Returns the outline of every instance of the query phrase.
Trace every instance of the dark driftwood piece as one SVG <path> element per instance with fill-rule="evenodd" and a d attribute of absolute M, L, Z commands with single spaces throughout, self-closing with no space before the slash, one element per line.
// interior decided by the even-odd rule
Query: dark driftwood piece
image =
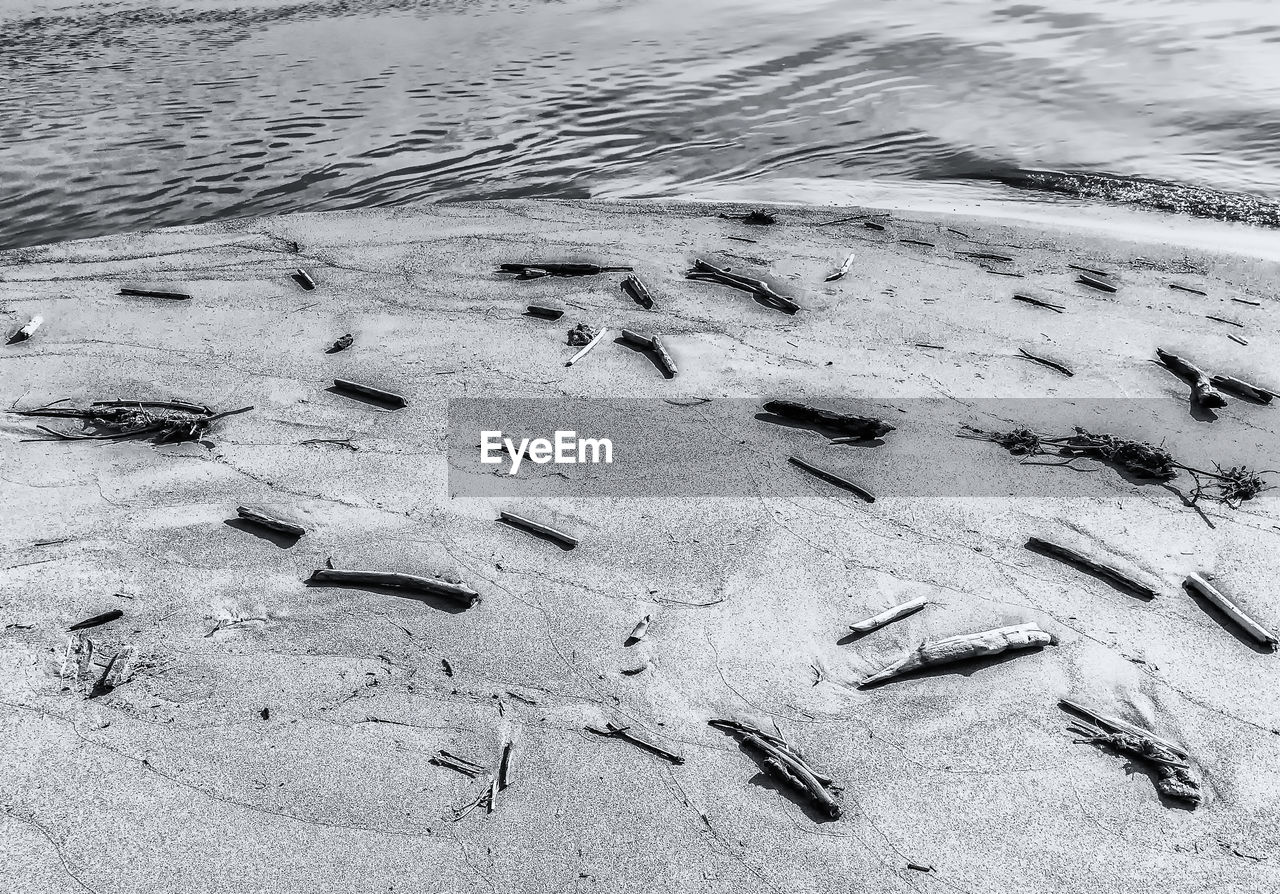
<path fill-rule="evenodd" d="M 1053 369 L 1069 377 L 1073 377 L 1074 373 L 1071 369 L 1062 364 L 1044 357 L 1039 356 L 1024 349 L 1019 349 L 1022 356 L 1027 359 Z"/>
<path fill-rule="evenodd" d="M 522 274 L 528 271 L 537 271 L 544 275 L 559 276 L 564 277 L 597 275 L 609 272 L 629 272 L 634 269 L 629 266 L 605 266 L 587 263 L 557 263 L 553 262 L 543 263 L 504 263 L 500 265 L 500 271 L 508 273 Z"/>
<path fill-rule="evenodd" d="M 675 765 L 680 765 L 684 763 L 684 758 L 659 746 L 630 734 L 629 727 L 621 726 L 608 722 L 605 731 L 588 725 L 585 729 L 598 736 L 609 738 L 617 738 L 630 743 L 642 749 L 654 754 Z"/>
<path fill-rule="evenodd" d="M 982 252 L 961 252 L 961 254 L 972 258 L 997 261 L 1002 262 L 1011 262 L 1015 259 L 1011 257 L 992 253 Z"/>
<path fill-rule="evenodd" d="M 764 298 L 787 312 L 794 313 L 801 309 L 798 303 L 777 293 L 770 284 L 760 279 L 733 273 L 730 268 L 721 268 L 701 259 L 695 259 L 692 271 L 686 274 L 686 278 L 710 281 L 747 291 Z"/>
<path fill-rule="evenodd" d="M 1208 376 L 1196 366 L 1188 361 L 1157 347 L 1157 356 L 1166 367 L 1188 383 L 1191 387 L 1194 400 L 1203 407 L 1221 407 L 1226 405 L 1226 400 L 1213 386 Z"/>
<path fill-rule="evenodd" d="M 507 523 L 522 529 L 554 539 L 570 548 L 578 546 L 578 539 L 566 533 L 546 525 L 539 523 L 520 515 L 505 511 L 500 511 L 500 518 Z"/>
<path fill-rule="evenodd" d="M 878 418 L 851 414 L 846 414 L 785 399 L 767 401 L 763 406 L 764 410 L 775 415 L 799 421 L 812 423 L 841 432 L 850 437 L 865 439 L 879 438 L 895 430 L 894 426 Z"/>
<path fill-rule="evenodd" d="M 1211 383 L 1221 389 L 1230 391 L 1254 401 L 1265 404 L 1269 404 L 1275 396 L 1275 393 L 1251 384 L 1234 377 L 1222 375 L 1215 375 L 1210 379 Z"/>
<path fill-rule="evenodd" d="M 292 279 L 302 288 L 307 291 L 316 289 L 316 284 L 308 272 L 299 267 L 292 275 Z"/>
<path fill-rule="evenodd" d="M 190 300 L 192 296 L 188 294 L 178 292 L 158 290 L 152 290 L 132 288 L 121 288 L 118 293 L 123 296 L 142 297 L 148 297 L 175 300 Z"/>
<path fill-rule="evenodd" d="M 407 407 L 407 400 L 402 396 L 370 386 L 342 379 L 334 379 L 334 387 L 338 390 L 370 397 L 385 404 L 397 407 Z"/>
<path fill-rule="evenodd" d="M 1025 545 L 1027 549 L 1047 554 L 1064 562 L 1082 567 L 1097 575 L 1147 599 L 1155 599 L 1158 595 L 1157 591 L 1135 579 L 1121 570 L 1109 564 L 1089 557 L 1069 547 L 1036 537 L 1031 535 Z"/>
<path fill-rule="evenodd" d="M 822 479 L 849 490 L 868 503 L 874 503 L 876 498 L 872 494 L 853 482 L 837 474 L 813 465 L 799 457 L 793 455 L 788 458 L 793 464 Z"/>
<path fill-rule="evenodd" d="M 899 242 L 906 244 L 909 244 L 927 247 L 937 247 L 934 243 L 922 240 L 907 238 L 900 238 Z"/>
<path fill-rule="evenodd" d="M 1088 286 L 1097 290 L 1112 293 L 1117 292 L 1118 288 L 1117 286 L 1088 273 L 1082 273 L 1077 277 L 1077 282 Z"/>
<path fill-rule="evenodd" d="M 653 299 L 646 286 L 632 273 L 624 279 L 621 284 L 622 290 L 630 295 L 635 302 L 647 310 L 652 308 L 654 304 Z"/>
<path fill-rule="evenodd" d="M 84 619 L 69 626 L 67 631 L 77 631 L 97 627 L 118 619 L 122 617 L 124 613 L 121 609 L 112 609 L 97 615 Z"/>
<path fill-rule="evenodd" d="M 1276 635 L 1253 619 L 1231 600 L 1219 591 L 1200 575 L 1193 572 L 1187 578 L 1184 585 L 1209 601 L 1262 645 L 1273 648 L 1280 642 Z"/>
<path fill-rule="evenodd" d="M 301 537 L 306 533 L 305 528 L 297 524 L 280 518 L 251 507 L 239 506 L 236 511 L 239 518 L 265 528 L 281 532 L 296 537 Z"/>
<path fill-rule="evenodd" d="M 770 225 L 776 222 L 776 217 L 771 213 L 762 209 L 757 209 L 743 215 L 733 215 L 722 213 L 719 216 L 724 219 L 735 220 L 754 225 Z"/>
<path fill-rule="evenodd" d="M 1085 738 L 1073 740 L 1077 742 L 1106 746 L 1154 765 L 1157 771 L 1156 788 L 1163 795 L 1195 805 L 1201 802 L 1200 781 L 1187 762 L 1188 755 L 1182 747 L 1163 739 L 1148 731 L 1115 717 L 1098 713 L 1076 702 L 1066 698 L 1060 700 L 1060 706 L 1064 709 L 1087 718 L 1089 723 L 1073 719 L 1072 732 L 1084 734 Z"/>
<path fill-rule="evenodd" d="M 655 336 L 652 340 L 652 349 L 657 356 L 661 364 L 672 377 L 677 376 L 679 371 L 677 365 L 668 350 L 664 342 L 660 336 Z"/>
<path fill-rule="evenodd" d="M 652 338 L 630 329 L 622 329 L 620 333 L 620 337 L 629 344 L 647 350 L 652 350 Z"/>
<path fill-rule="evenodd" d="M 878 231 L 883 231 L 887 228 L 883 225 L 872 221 L 865 221 L 862 225 L 866 228 Z"/>
<path fill-rule="evenodd" d="M 351 570 L 326 568 L 313 571 L 309 582 L 363 585 L 392 588 L 450 598 L 470 606 L 479 600 L 479 593 L 464 585 L 405 573 Z"/>
<path fill-rule="evenodd" d="M 512 758 L 514 743 L 510 741 L 504 743 L 499 762 L 497 777 L 499 789 L 505 789 L 510 785 L 512 773 Z"/>
<path fill-rule="evenodd" d="M 868 618 L 850 625 L 849 628 L 853 633 L 866 634 L 922 610 L 928 603 L 927 597 L 919 597 L 894 606 Z"/>
<path fill-rule="evenodd" d="M 1206 297 L 1207 293 L 1198 289 L 1183 285 L 1174 283 L 1171 283 L 1167 286 L 1172 289 L 1198 295 Z"/>
<path fill-rule="evenodd" d="M 325 352 L 331 354 L 340 352 L 350 347 L 353 343 L 353 336 L 350 334 L 344 334 L 335 341 Z"/>
<path fill-rule="evenodd" d="M 1064 306 L 1045 301 L 1029 296 L 1019 294 L 1015 294 L 1012 299 L 1047 309 L 1060 314 L 1066 310 Z"/>
<path fill-rule="evenodd" d="M 123 653 L 121 650 L 113 654 L 104 667 L 101 673 L 95 681 L 87 695 L 87 699 L 93 699 L 111 692 L 115 687 L 109 680 L 117 662 Z"/>
<path fill-rule="evenodd" d="M 801 754 L 785 742 L 780 736 L 766 732 L 752 725 L 733 721 L 712 719 L 708 725 L 742 737 L 741 741 L 763 755 L 762 765 L 772 774 L 808 795 L 822 811 L 832 818 L 839 818 L 842 809 L 834 796 L 837 790 L 831 777 L 812 768 Z"/>
<path fill-rule="evenodd" d="M 1101 277 L 1107 277 L 1111 276 L 1107 272 L 1099 270 L 1095 268 L 1091 268 L 1075 264 L 1068 264 L 1067 267 L 1071 269 Z"/>
<path fill-rule="evenodd" d="M 1052 643 L 1052 637 L 1032 622 L 975 633 L 959 635 L 933 641 L 924 641 L 916 649 L 909 651 L 859 683 L 860 688 L 884 682 L 900 675 L 941 665 L 998 654 L 1007 651 L 1039 647 Z"/>
<path fill-rule="evenodd" d="M 559 319 L 565 312 L 563 309 L 534 304 L 527 305 L 526 314 L 552 320 Z"/>
<path fill-rule="evenodd" d="M 1206 318 L 1214 321 L 1231 325 L 1240 328 L 1244 328 L 1244 324 L 1237 321 L 1212 315 L 1205 315 Z"/>
<path fill-rule="evenodd" d="M 1240 303 L 1252 306 L 1261 306 L 1261 302 L 1249 299 L 1234 297 L 1230 299 L 1234 302 Z"/>

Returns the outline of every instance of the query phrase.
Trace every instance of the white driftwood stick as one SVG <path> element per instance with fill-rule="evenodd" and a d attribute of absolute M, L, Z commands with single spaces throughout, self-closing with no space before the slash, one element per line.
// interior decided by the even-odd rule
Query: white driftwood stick
<path fill-rule="evenodd" d="M 36 315 L 31 318 L 29 322 L 18 331 L 15 336 L 14 341 L 24 341 L 32 337 L 42 324 L 44 320 L 42 316 Z"/>
<path fill-rule="evenodd" d="M 851 253 L 846 258 L 838 270 L 828 276 L 825 281 L 828 282 L 838 280 L 845 276 L 851 268 L 855 256 Z"/>
<path fill-rule="evenodd" d="M 926 640 L 919 647 L 864 679 L 858 686 L 865 687 L 913 671 L 939 665 L 997 654 L 1012 649 L 1023 649 L 1050 644 L 1053 639 L 1033 622 L 1005 627 L 977 633 L 959 635 L 931 642 Z"/>
<path fill-rule="evenodd" d="M 660 336 L 655 336 L 652 340 L 652 349 L 657 355 L 661 363 L 673 378 L 678 374 L 678 367 L 668 351 Z"/>
<path fill-rule="evenodd" d="M 892 607 L 874 616 L 850 625 L 850 631 L 862 634 L 868 633 L 922 609 L 928 602 L 927 597 L 919 597 Z"/>
<path fill-rule="evenodd" d="M 608 333 L 608 329 L 603 329 L 577 353 L 571 359 L 566 362 L 565 366 L 572 366 L 596 346 Z"/>
<path fill-rule="evenodd" d="M 1185 584 L 1211 602 L 1263 645 L 1274 646 L 1280 641 L 1274 634 L 1259 624 L 1197 573 L 1191 572 Z"/>
<path fill-rule="evenodd" d="M 651 619 L 651 615 L 646 615 L 636 624 L 628 638 L 627 641 L 631 643 L 637 642 L 645 638 Z"/>

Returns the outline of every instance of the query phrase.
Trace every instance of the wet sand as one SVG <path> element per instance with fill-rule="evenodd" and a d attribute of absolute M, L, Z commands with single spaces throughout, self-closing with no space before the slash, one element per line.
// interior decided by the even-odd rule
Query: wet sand
<path fill-rule="evenodd" d="M 46 322 L 29 341 L 0 348 L 0 399 L 6 409 L 119 398 L 175 399 L 252 412 L 218 421 L 202 443 L 37 442 L 36 422 L 71 431 L 68 421 L 2 416 L 1 809 L 7 883 L 16 891 L 614 891 L 1081 890 L 1254 892 L 1277 886 L 1280 721 L 1275 659 L 1182 590 L 1188 573 L 1201 572 L 1271 630 L 1279 626 L 1277 495 L 1194 513 L 1173 493 L 1114 473 L 1023 467 L 1045 483 L 1039 496 L 849 500 L 813 477 L 726 499 L 450 499 L 446 480 L 447 399 L 468 396 L 715 398 L 941 398 L 962 408 L 985 398 L 1148 398 L 1175 453 L 1202 463 L 1200 431 L 1238 443 L 1222 461 L 1249 461 L 1277 434 L 1276 409 L 1232 400 L 1211 422 L 1190 412 L 1187 386 L 1151 361 L 1158 345 L 1209 368 L 1276 389 L 1277 262 L 1156 239 L 916 212 L 818 227 L 858 209 L 777 209 L 778 224 L 756 228 L 718 218 L 718 205 L 517 202 L 267 218 L 68 243 L 0 254 L 0 301 L 6 336 L 38 313 Z M 1184 747 L 1203 782 L 1203 803 L 1193 811 L 1160 799 L 1144 767 L 1068 735 L 1062 696 L 1120 716 Z M 923 640 L 1035 621 L 1056 644 L 858 690 L 857 681 Z M 707 720 L 726 716 L 773 726 L 842 787 L 840 819 L 827 820 Z M 330 557 L 336 566 L 454 577 L 481 594 L 471 609 L 384 592 L 304 584 Z M 634 265 L 657 302 L 646 312 L 617 288 L 622 274 L 520 282 L 494 276 L 497 263 L 541 258 Z M 682 278 L 691 257 L 706 254 L 769 275 L 804 308 L 789 316 L 732 289 Z M 605 342 L 572 368 L 564 331 L 577 323 L 662 333 L 681 373 L 667 380 L 644 355 Z M 1114 558 L 1161 594 L 1146 602 L 1023 546 L 1034 534 Z M 484 782 L 428 762 L 440 748 L 493 768 L 505 741 L 515 742 L 511 781 L 491 812 L 450 813 L 480 795 Z M 241 504 L 278 512 L 308 529 L 295 544 L 230 524 Z M 495 521 L 500 509 L 552 521 L 579 540 L 572 552 Z M 409 405 L 390 413 L 327 391 L 337 377 L 401 393 Z M 850 642 L 847 625 L 921 595 L 925 610 Z M 978 474 L 1007 474 L 1017 461 L 998 446 L 955 440 Z M 583 728 L 612 721 L 685 758 L 680 765 Z M 838 465 L 847 455 L 802 428 L 785 433 L 797 451 Z M 81 632 L 68 660 L 68 625 L 113 608 L 124 617 Z M 1114 273 L 1115 294 L 1080 286 L 1073 265 Z M 190 302 L 118 296 L 125 285 L 188 292 Z M 114 654 L 124 655 L 111 692 L 86 696 Z M 568 313 L 553 323 L 524 316 L 528 303 L 560 304 Z M 1073 378 L 1019 357 L 1022 348 L 1068 362 Z M 1062 314 L 1011 300 L 1016 291 L 1065 307 Z M 643 615 L 653 618 L 645 639 L 622 645 Z M 307 292 L 289 278 L 301 266 L 318 285 Z M 852 252 L 848 276 L 822 282 Z M 905 421 L 880 451 L 911 435 Z M 352 348 L 324 353 L 345 332 Z"/>

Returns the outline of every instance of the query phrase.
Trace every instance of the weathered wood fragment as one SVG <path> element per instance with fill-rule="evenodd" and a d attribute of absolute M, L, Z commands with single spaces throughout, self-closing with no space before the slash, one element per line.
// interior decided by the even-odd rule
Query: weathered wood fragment
<path fill-rule="evenodd" d="M 1207 297 L 1207 293 L 1201 290 L 1180 284 L 1175 283 L 1171 283 L 1167 285 L 1171 289 Z"/>
<path fill-rule="evenodd" d="M 854 253 L 850 253 L 845 259 L 838 269 L 826 277 L 825 281 L 829 282 L 838 280 L 844 277 L 850 270 L 855 257 Z"/>
<path fill-rule="evenodd" d="M 337 390 L 372 398 L 382 403 L 399 408 L 407 406 L 407 400 L 400 395 L 371 386 L 341 379 L 334 379 L 334 386 Z"/>
<path fill-rule="evenodd" d="M 868 503 L 874 503 L 876 498 L 868 491 L 851 481 L 835 473 L 816 466 L 797 456 L 793 455 L 788 458 L 791 463 L 820 478 L 849 490 Z"/>
<path fill-rule="evenodd" d="M 1276 395 L 1269 390 L 1256 386 L 1234 377 L 1222 375 L 1215 375 L 1210 379 L 1211 383 L 1221 389 L 1230 391 L 1259 403 L 1269 404 Z"/>
<path fill-rule="evenodd" d="M 1069 377 L 1074 377 L 1073 371 L 1065 365 L 1041 356 L 1039 356 L 1028 351 L 1020 348 L 1020 352 L 1025 358 L 1060 372 Z"/>
<path fill-rule="evenodd" d="M 1135 579 L 1123 571 L 1105 562 L 1087 556 L 1069 547 L 1031 535 L 1025 545 L 1027 549 L 1049 555 L 1064 562 L 1082 567 L 1094 574 L 1120 586 L 1146 599 L 1155 599 L 1158 595 L 1157 591 Z"/>
<path fill-rule="evenodd" d="M 998 654 L 1006 651 L 1039 647 L 1052 643 L 1052 637 L 1032 622 L 975 633 L 958 635 L 934 641 L 924 641 L 914 650 L 907 652 L 895 661 L 867 677 L 858 685 L 861 689 L 913 671 Z"/>
<path fill-rule="evenodd" d="M 730 268 L 721 268 L 701 259 L 695 259 L 692 270 L 685 278 L 711 281 L 750 292 L 764 298 L 789 313 L 795 313 L 800 309 L 800 305 L 791 299 L 781 295 L 765 280 L 733 273 Z"/>
<path fill-rule="evenodd" d="M 630 646 L 639 642 L 645 638 L 651 621 L 651 615 L 646 615 L 635 625 L 632 631 L 624 642 L 624 646 Z"/>
<path fill-rule="evenodd" d="M 330 354 L 337 353 L 347 349 L 353 344 L 353 336 L 348 333 L 338 338 L 325 352 Z"/>
<path fill-rule="evenodd" d="M 306 533 L 305 528 L 295 523 L 277 517 L 255 508 L 240 506 L 236 510 L 239 518 L 260 526 L 296 537 L 301 537 Z"/>
<path fill-rule="evenodd" d="M 589 726 L 585 727 L 586 730 L 601 737 L 616 738 L 626 741 L 644 750 L 654 754 L 675 765 L 680 765 L 684 763 L 684 757 L 674 753 L 646 740 L 635 736 L 629 732 L 629 727 L 622 726 L 609 722 L 604 730 Z"/>
<path fill-rule="evenodd" d="M 865 634 L 873 631 L 922 610 L 930 601 L 926 597 L 919 597 L 894 606 L 869 618 L 849 625 L 849 629 L 854 633 Z"/>
<path fill-rule="evenodd" d="M 499 513 L 501 520 L 511 525 L 552 539 L 574 549 L 578 544 L 578 539 L 566 533 L 559 530 L 524 517 L 504 510 Z"/>
<path fill-rule="evenodd" d="M 190 300 L 192 296 L 188 294 L 170 291 L 129 288 L 121 288 L 118 293 L 123 296 L 142 297 L 149 297 L 173 300 Z"/>
<path fill-rule="evenodd" d="M 571 367 L 581 359 L 606 337 L 608 333 L 608 329 L 603 329 L 564 364 L 567 367 Z"/>
<path fill-rule="evenodd" d="M 292 275 L 292 279 L 303 289 L 307 291 L 315 290 L 316 284 L 308 272 L 298 267 Z"/>
<path fill-rule="evenodd" d="M 647 310 L 654 306 L 653 299 L 646 286 L 632 273 L 622 281 L 621 288 L 638 304 Z"/>
<path fill-rule="evenodd" d="M 598 275 L 609 272 L 629 272 L 634 269 L 629 266 L 606 266 L 588 263 L 572 263 L 541 262 L 537 263 L 504 263 L 499 266 L 502 272 L 521 274 L 528 270 L 541 271 L 548 275 L 565 277 Z"/>
<path fill-rule="evenodd" d="M 526 312 L 528 315 L 535 316 L 551 320 L 559 319 L 566 312 L 562 309 L 536 304 L 531 304 L 527 306 Z"/>
<path fill-rule="evenodd" d="M 66 629 L 69 631 L 75 631 L 87 629 L 103 625 L 123 617 L 124 613 L 121 609 L 112 609 L 91 617 L 82 620 L 71 625 Z"/>
<path fill-rule="evenodd" d="M 1214 605 L 1262 645 L 1274 648 L 1280 641 L 1271 631 L 1261 625 L 1237 606 L 1234 602 L 1219 591 L 1198 573 L 1192 572 L 1185 581 L 1185 586 L 1202 596 Z"/>
<path fill-rule="evenodd" d="M 810 423 L 840 432 L 848 436 L 863 439 L 872 439 L 879 438 L 895 430 L 895 426 L 879 418 L 852 414 L 847 414 L 786 399 L 775 399 L 767 402 L 762 406 L 765 411 L 774 415 L 802 422 Z"/>
<path fill-rule="evenodd" d="M 1226 400 L 1213 386 L 1208 376 L 1199 368 L 1185 359 L 1157 347 L 1157 356 L 1166 367 L 1191 385 L 1194 400 L 1203 407 L 1221 407 L 1226 405 Z"/>
<path fill-rule="evenodd" d="M 31 317 L 28 322 L 14 333 L 9 340 L 10 345 L 30 339 L 41 326 L 44 321 L 42 316 L 36 315 Z"/>
<path fill-rule="evenodd" d="M 657 356 L 660 363 L 671 377 L 677 376 L 679 371 L 677 365 L 666 346 L 661 336 L 655 336 L 652 340 L 652 349 Z"/>
<path fill-rule="evenodd" d="M 1118 290 L 1117 286 L 1094 275 L 1087 273 L 1082 273 L 1077 277 L 1077 282 L 1103 292 L 1114 293 Z"/>
<path fill-rule="evenodd" d="M 375 586 L 391 588 L 451 598 L 470 606 L 479 600 L 479 594 L 467 586 L 437 579 L 402 573 L 324 568 L 313 571 L 309 582 Z"/>
<path fill-rule="evenodd" d="M 1029 296 L 1018 294 L 1014 294 L 1012 299 L 1047 309 L 1060 314 L 1065 311 L 1065 306 L 1046 301 Z"/>

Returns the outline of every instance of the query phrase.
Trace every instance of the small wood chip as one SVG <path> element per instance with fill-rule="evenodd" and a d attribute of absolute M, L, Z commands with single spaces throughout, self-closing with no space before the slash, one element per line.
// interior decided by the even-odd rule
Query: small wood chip
<path fill-rule="evenodd" d="M 1202 296 L 1206 296 L 1207 293 L 1198 289 L 1183 285 L 1174 283 L 1169 283 L 1168 288 Z"/>

